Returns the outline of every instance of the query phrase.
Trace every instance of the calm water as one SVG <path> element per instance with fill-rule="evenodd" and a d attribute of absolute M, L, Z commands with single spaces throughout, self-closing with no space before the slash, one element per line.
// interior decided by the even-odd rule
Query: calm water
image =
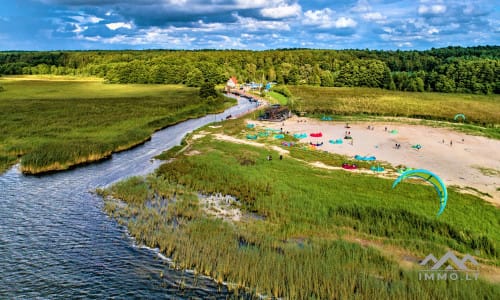
<path fill-rule="evenodd" d="M 161 163 L 150 159 L 164 150 L 178 144 L 186 133 L 230 114 L 235 115 L 246 111 L 255 105 L 245 101 L 223 113 L 184 122 L 156 133 L 149 142 L 134 149 L 113 155 L 112 159 L 72 170 L 43 176 L 24 176 L 15 167 L 0 177 L 0 299 L 11 299 L 94 298 L 101 299 L 106 298 L 197 299 L 224 299 L 231 295 L 208 279 L 195 278 L 187 272 L 171 270 L 168 264 L 156 251 L 135 245 L 125 230 L 104 214 L 102 199 L 92 194 L 95 189 L 132 175 L 151 173 Z"/>

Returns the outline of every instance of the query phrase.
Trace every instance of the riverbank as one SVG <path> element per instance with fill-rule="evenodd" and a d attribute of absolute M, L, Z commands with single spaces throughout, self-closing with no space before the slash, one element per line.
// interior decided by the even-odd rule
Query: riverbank
<path fill-rule="evenodd" d="M 212 277 L 218 282 L 228 282 L 236 290 L 244 288 L 252 293 L 277 297 L 300 298 L 358 297 L 363 298 L 420 298 L 440 296 L 454 298 L 490 297 L 498 292 L 498 247 L 494 241 L 498 240 L 498 209 L 476 197 L 449 189 L 450 200 L 443 216 L 436 218 L 437 200 L 434 188 L 424 185 L 407 183 L 393 192 L 390 188 L 393 180 L 366 174 L 312 167 L 308 162 L 321 161 L 326 165 L 339 159 L 338 155 L 294 147 L 284 147 L 272 136 L 256 140 L 259 146 L 244 140 L 248 130 L 243 120 L 228 120 L 217 126 L 205 127 L 191 135 L 183 152 L 177 152 L 152 175 L 145 178 L 132 178 L 103 191 L 106 212 L 125 225 L 138 242 L 159 249 L 179 267 Z M 459 258 L 469 252 L 480 263 L 480 280 L 468 282 L 468 289 L 461 289 L 458 282 L 444 282 L 418 281 L 419 261 L 430 253 L 441 257 L 450 248 Z M 222 205 L 200 200 L 200 195 L 232 195 L 238 202 Z"/>

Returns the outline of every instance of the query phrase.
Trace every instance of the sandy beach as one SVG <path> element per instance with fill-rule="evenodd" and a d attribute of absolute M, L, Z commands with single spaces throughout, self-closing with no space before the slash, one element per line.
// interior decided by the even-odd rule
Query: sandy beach
<path fill-rule="evenodd" d="M 473 136 L 443 128 L 436 128 L 418 125 L 408 125 L 396 123 L 385 123 L 363 122 L 349 123 L 350 128 L 346 128 L 346 123 L 323 121 L 305 118 L 292 117 L 284 122 L 255 122 L 258 128 L 268 128 L 283 129 L 291 134 L 298 133 L 307 133 L 308 137 L 301 140 L 302 143 L 324 143 L 317 149 L 345 155 L 352 157 L 356 155 L 369 156 L 375 156 L 378 161 L 385 161 L 394 166 L 400 165 L 413 168 L 426 169 L 438 174 L 448 187 L 453 186 L 458 186 L 465 192 L 471 192 L 500 207 L 500 180 L 500 141 L 477 136 Z M 309 133 L 321 132 L 323 136 L 319 138 L 310 137 Z M 330 144 L 329 140 L 343 139 L 343 144 Z M 465 187 L 471 187 L 491 196 L 482 195 Z M 344 138 L 347 131 L 352 137 L 352 141 Z M 416 144 L 422 145 L 420 149 L 411 148 Z M 398 150 L 396 144 L 401 144 Z"/>

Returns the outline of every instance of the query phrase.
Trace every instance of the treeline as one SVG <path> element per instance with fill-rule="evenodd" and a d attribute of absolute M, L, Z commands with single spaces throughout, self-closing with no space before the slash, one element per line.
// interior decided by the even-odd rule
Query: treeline
<path fill-rule="evenodd" d="M 286 49 L 263 51 L 221 50 L 177 51 L 169 50 L 119 51 L 76 51 L 54 52 L 0 52 L 0 74 L 12 75 L 39 74 L 97 76 L 103 78 L 110 83 L 182 84 L 199 87 L 205 82 L 223 83 L 231 76 L 235 76 L 241 81 L 273 81 L 281 84 L 298 85 L 366 87 L 375 87 L 394 90 L 422 92 L 427 91 L 489 94 L 500 93 L 500 46 L 451 47 L 421 51 L 322 50 L 296 49 Z"/>

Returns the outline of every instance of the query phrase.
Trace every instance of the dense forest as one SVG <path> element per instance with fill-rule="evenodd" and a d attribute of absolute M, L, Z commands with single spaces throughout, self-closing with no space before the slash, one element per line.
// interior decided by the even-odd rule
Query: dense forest
<path fill-rule="evenodd" d="M 226 50 L 202 50 L 184 51 L 162 50 L 124 51 L 67 51 L 45 52 L 0 52 L 0 74 L 10 75 L 39 74 L 96 76 L 104 78 L 108 83 L 123 83 L 182 84 L 198 87 L 205 82 L 223 83 L 231 76 L 235 76 L 241 81 L 273 81 L 281 84 L 350 87 L 375 87 L 393 90 L 421 92 L 426 91 L 487 94 L 500 93 L 500 46 L 481 46 L 468 48 L 458 47 L 451 47 L 419 51 L 328 50 L 294 49 L 284 49 L 264 51 Z"/>

